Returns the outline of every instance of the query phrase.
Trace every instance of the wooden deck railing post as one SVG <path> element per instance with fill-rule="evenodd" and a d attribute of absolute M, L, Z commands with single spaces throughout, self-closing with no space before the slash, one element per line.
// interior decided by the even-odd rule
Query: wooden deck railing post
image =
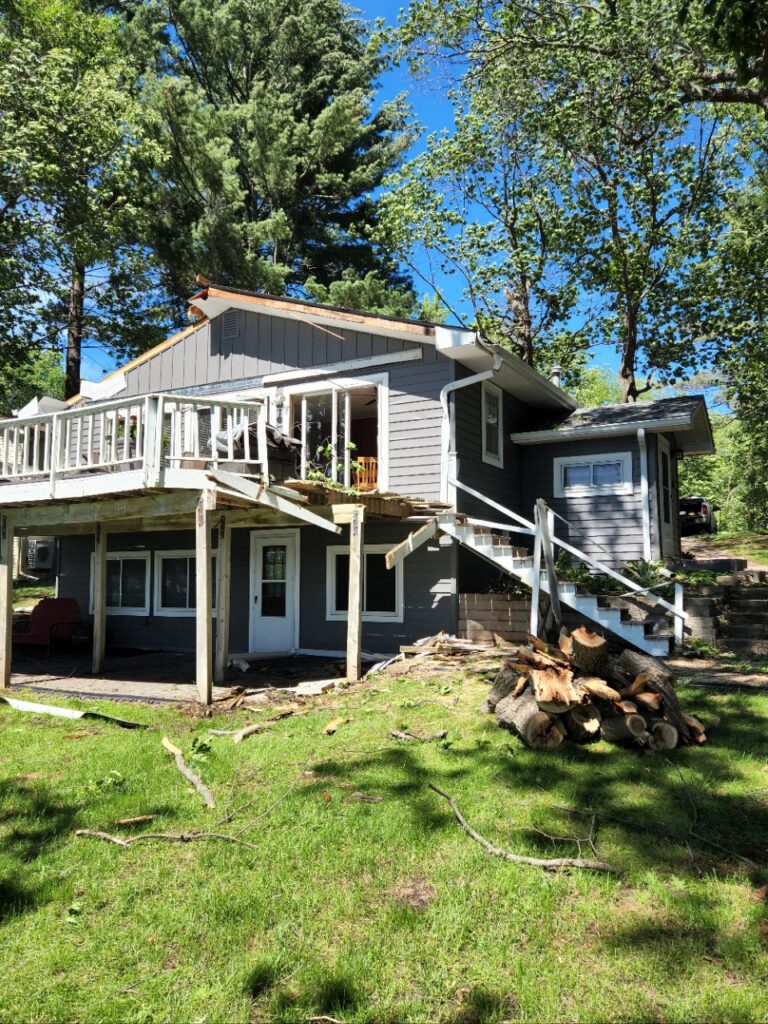
<path fill-rule="evenodd" d="M 13 564 L 14 526 L 12 520 L 6 515 L 1 515 L 0 520 L 0 691 L 10 687 L 11 675 L 13 584 Z"/>
<path fill-rule="evenodd" d="M 353 509 L 349 529 L 349 571 L 347 649 L 347 680 L 356 681 L 361 677 L 361 656 L 364 567 L 364 555 L 363 540 L 365 511 L 363 507 Z"/>
<path fill-rule="evenodd" d="M 212 702 L 212 619 L 211 514 L 215 506 L 215 490 L 209 489 L 203 491 L 197 504 L 195 533 L 196 537 L 196 679 L 199 702 L 208 705 Z"/>
<path fill-rule="evenodd" d="M 106 632 L 106 596 L 107 554 L 107 531 L 103 524 L 97 523 L 95 533 L 94 563 L 93 578 L 93 636 L 92 669 L 93 674 L 97 675 L 103 673 L 104 663 Z"/>
<path fill-rule="evenodd" d="M 226 516 L 222 513 L 218 528 L 218 542 L 216 558 L 216 642 L 214 679 L 219 683 L 224 681 L 228 664 L 230 621 L 230 576 L 231 554 L 231 528 L 227 522 Z"/>

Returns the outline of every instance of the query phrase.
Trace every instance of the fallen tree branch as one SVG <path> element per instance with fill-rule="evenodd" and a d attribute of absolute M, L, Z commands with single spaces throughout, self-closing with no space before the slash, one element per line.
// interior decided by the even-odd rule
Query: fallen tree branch
<path fill-rule="evenodd" d="M 126 847 L 138 842 L 148 840 L 163 840 L 183 843 L 202 840 L 219 840 L 245 846 L 254 850 L 259 849 L 256 845 L 227 834 L 210 832 L 176 833 L 145 833 L 125 838 L 97 830 L 85 829 L 80 829 L 75 832 L 76 836 L 95 838 L 121 846 Z"/>
<path fill-rule="evenodd" d="M 162 746 L 174 756 L 177 769 L 195 788 L 198 792 L 207 806 L 211 807 L 215 807 L 215 801 L 211 792 L 202 781 L 185 763 L 181 750 L 172 744 L 167 737 L 163 737 L 162 742 Z"/>
<path fill-rule="evenodd" d="M 616 869 L 602 861 L 577 858 L 566 858 L 544 859 L 514 854 L 493 845 L 469 825 L 462 815 L 452 797 L 431 783 L 427 786 L 447 801 L 461 827 L 490 854 L 514 863 L 524 864 L 543 868 L 547 870 L 556 870 L 562 868 L 577 868 L 613 873 Z"/>

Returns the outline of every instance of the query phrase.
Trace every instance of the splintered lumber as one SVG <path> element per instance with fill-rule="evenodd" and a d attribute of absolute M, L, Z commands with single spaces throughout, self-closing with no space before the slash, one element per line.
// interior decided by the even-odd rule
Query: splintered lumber
<path fill-rule="evenodd" d="M 527 676 L 522 676 L 512 663 L 505 659 L 497 675 L 492 688 L 481 708 L 484 713 L 489 713 L 494 711 L 498 703 L 512 692 L 516 692 L 519 685 L 521 690 L 527 680 Z"/>
<path fill-rule="evenodd" d="M 578 684 L 582 690 L 593 697 L 609 701 L 620 701 L 620 693 L 610 686 L 601 678 L 592 676 L 586 676 L 578 679 Z"/>
<path fill-rule="evenodd" d="M 529 642 L 535 651 L 544 654 L 559 664 L 570 668 L 570 657 L 558 647 L 546 643 L 536 636 L 529 634 L 528 637 Z"/>
<path fill-rule="evenodd" d="M 586 744 L 599 740 L 601 735 L 601 717 L 599 712 L 593 704 L 582 704 L 571 709 L 562 716 L 560 720 L 565 728 L 567 738 L 579 744 Z"/>
<path fill-rule="evenodd" d="M 571 660 L 576 667 L 589 676 L 605 677 L 607 673 L 608 657 L 608 647 L 606 639 L 585 627 L 579 627 L 571 632 L 571 639 L 572 647 Z"/>
<path fill-rule="evenodd" d="M 636 713 L 638 710 L 637 704 L 628 700 L 620 700 L 613 703 L 616 709 L 624 714 Z"/>
<path fill-rule="evenodd" d="M 693 716 L 685 714 L 684 713 L 683 718 L 694 738 L 698 735 L 703 735 L 705 732 L 705 727 L 703 723 Z"/>
<path fill-rule="evenodd" d="M 619 743 L 630 741 L 635 742 L 642 739 L 647 732 L 645 720 L 640 714 L 631 714 L 627 715 L 603 715 L 601 726 L 603 737 L 610 742 Z"/>
<path fill-rule="evenodd" d="M 563 732 L 554 718 L 545 712 L 540 710 L 531 688 L 528 688 L 516 696 L 509 695 L 498 703 L 495 710 L 497 720 L 500 726 L 509 730 L 519 737 L 528 746 L 534 748 L 559 746 L 563 739 Z"/>
<path fill-rule="evenodd" d="M 570 669 L 558 667 L 541 669 L 535 668 L 529 669 L 529 675 L 533 689 L 533 693 L 540 709 L 552 714 L 561 714 L 580 703 L 581 698 L 573 683 L 573 673 Z"/>
<path fill-rule="evenodd" d="M 170 742 L 167 737 L 163 737 L 162 741 L 162 746 L 174 756 L 177 769 L 194 787 L 198 792 L 207 806 L 214 807 L 215 803 L 212 793 L 205 785 L 200 778 L 186 764 L 183 758 L 182 751 Z"/>

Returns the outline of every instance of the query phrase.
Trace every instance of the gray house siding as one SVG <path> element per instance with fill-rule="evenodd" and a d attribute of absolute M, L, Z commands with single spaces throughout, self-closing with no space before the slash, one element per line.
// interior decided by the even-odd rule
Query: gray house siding
<path fill-rule="evenodd" d="M 640 483 L 640 455 L 636 438 L 627 436 L 618 438 L 574 441 L 526 447 L 522 470 L 524 506 L 531 510 L 537 498 L 543 497 L 555 512 L 569 521 L 555 520 L 555 533 L 598 560 L 617 564 L 643 557 L 643 541 L 642 502 Z M 554 459 L 558 457 L 616 453 L 631 451 L 633 490 L 631 494 L 554 497 Z M 656 463 L 649 446 L 649 466 Z M 652 514 L 652 544 L 657 545 L 653 530 L 654 518 Z"/>
<path fill-rule="evenodd" d="M 478 383 L 458 390 L 454 394 L 454 418 L 459 481 L 527 518 L 531 518 L 531 509 L 524 507 L 521 473 L 523 450 L 509 440 L 509 434 L 517 430 L 531 429 L 531 424 L 541 418 L 541 412 L 530 407 L 509 393 L 503 392 L 503 469 L 483 462 L 482 384 Z M 483 519 L 495 519 L 493 508 L 467 494 L 457 491 L 457 510 Z M 472 371 L 458 365 L 457 379 L 469 377 Z"/>
<path fill-rule="evenodd" d="M 127 396 L 240 380 L 304 368 L 313 368 L 336 362 L 395 353 L 418 345 L 339 327 L 324 329 L 307 323 L 259 313 L 236 310 L 239 323 L 239 335 L 231 340 L 224 340 L 222 315 L 207 321 L 189 335 L 125 372 Z"/>
<path fill-rule="evenodd" d="M 399 645 L 443 629 L 454 633 L 457 621 L 456 574 L 456 551 L 435 543 L 421 547 L 404 561 L 404 622 L 363 622 L 363 645 L 366 652 L 396 652 Z M 155 615 L 154 575 L 156 553 L 168 550 L 194 550 L 193 531 L 169 531 L 152 533 L 109 534 L 108 551 L 150 551 L 150 614 L 146 616 L 107 614 L 107 641 L 109 645 L 162 650 L 194 650 L 195 641 L 195 618 Z M 347 544 L 346 530 L 339 537 L 314 527 L 300 528 L 300 647 L 315 650 L 344 650 L 346 646 L 346 621 L 326 620 L 326 549 L 329 544 Z M 230 651 L 243 653 L 249 649 L 250 570 L 250 529 L 245 528 L 232 531 Z M 81 607 L 81 622 L 90 622 L 89 601 L 93 538 L 75 536 L 61 539 L 59 596 L 76 598 Z M 366 524 L 364 541 L 369 544 L 395 544 L 406 536 L 411 527 L 401 524 Z"/>
<path fill-rule="evenodd" d="M 436 542 L 423 545 L 404 560 L 404 622 L 363 622 L 363 650 L 375 653 L 395 653 L 401 644 L 444 630 L 453 633 L 457 629 L 456 564 L 455 545 L 442 546 Z M 346 530 L 338 538 L 324 531 L 310 528 L 302 531 L 301 560 L 301 647 L 309 649 L 345 650 L 347 622 L 326 619 L 326 547 L 349 542 Z M 410 532 L 411 527 L 401 524 L 365 524 L 364 544 L 395 544 Z"/>

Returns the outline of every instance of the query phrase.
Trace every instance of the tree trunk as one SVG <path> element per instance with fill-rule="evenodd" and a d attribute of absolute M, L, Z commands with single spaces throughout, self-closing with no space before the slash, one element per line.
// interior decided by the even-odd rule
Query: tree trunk
<path fill-rule="evenodd" d="M 529 675 L 533 688 L 534 696 L 540 708 L 545 711 L 552 714 L 561 714 L 578 704 L 581 698 L 579 693 L 573 686 L 573 673 L 570 669 L 563 667 L 554 668 L 529 668 Z"/>
<path fill-rule="evenodd" d="M 528 746 L 535 748 L 559 746 L 563 739 L 563 732 L 554 718 L 539 709 L 530 687 L 517 696 L 507 696 L 496 705 L 496 715 L 499 725 L 512 731 Z"/>
<path fill-rule="evenodd" d="M 505 659 L 495 679 L 492 689 L 481 707 L 482 713 L 489 713 L 494 711 L 498 703 L 515 690 L 521 678 L 520 672 Z"/>
<path fill-rule="evenodd" d="M 572 648 L 571 655 L 573 664 L 587 675 L 596 677 L 605 678 L 608 660 L 608 647 L 606 639 L 584 627 L 580 627 L 572 631 L 571 638 Z"/>
<path fill-rule="evenodd" d="M 507 304 L 512 317 L 513 342 L 517 353 L 524 363 L 532 366 L 534 357 L 533 344 L 534 331 L 530 307 L 530 282 L 526 274 L 521 274 L 514 288 L 509 286 L 506 291 Z"/>
<path fill-rule="evenodd" d="M 80 390 L 82 342 L 83 335 L 85 267 L 80 264 L 74 263 L 72 270 L 68 309 L 65 390 L 65 398 L 71 398 L 78 394 Z"/>
<path fill-rule="evenodd" d="M 630 741 L 634 742 L 646 734 L 646 725 L 642 716 L 637 714 L 614 716 L 604 714 L 601 724 L 603 737 L 610 742 L 619 743 Z"/>

